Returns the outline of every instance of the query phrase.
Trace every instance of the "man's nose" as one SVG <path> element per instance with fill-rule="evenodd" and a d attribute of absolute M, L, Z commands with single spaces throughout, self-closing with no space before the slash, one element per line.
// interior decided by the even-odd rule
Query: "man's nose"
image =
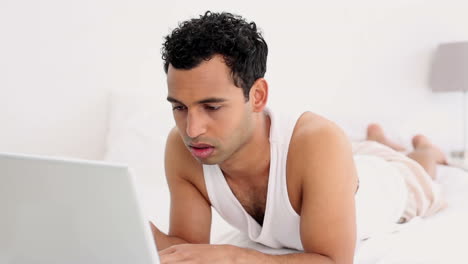
<path fill-rule="evenodd" d="M 205 133 L 206 131 L 206 125 L 204 119 L 204 117 L 200 114 L 193 111 L 188 113 L 187 118 L 187 123 L 186 131 L 187 135 L 191 138 L 195 138 Z"/>

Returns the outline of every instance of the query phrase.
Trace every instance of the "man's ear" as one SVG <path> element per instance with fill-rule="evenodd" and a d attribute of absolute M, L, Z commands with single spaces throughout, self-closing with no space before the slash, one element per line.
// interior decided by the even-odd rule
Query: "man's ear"
<path fill-rule="evenodd" d="M 259 78 L 253 84 L 249 93 L 249 100 L 251 104 L 253 113 L 254 112 L 262 112 L 265 107 L 267 103 L 268 97 L 268 85 L 267 81 L 263 78 Z"/>

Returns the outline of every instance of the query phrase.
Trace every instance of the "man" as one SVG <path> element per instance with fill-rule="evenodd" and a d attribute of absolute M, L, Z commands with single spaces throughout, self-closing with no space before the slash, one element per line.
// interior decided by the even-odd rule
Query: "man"
<path fill-rule="evenodd" d="M 176 126 L 168 136 L 165 157 L 166 175 L 171 195 L 170 228 L 168 236 L 151 225 L 160 253 L 162 263 L 352 263 L 357 237 L 355 196 L 366 192 L 358 188 L 363 179 L 357 172 L 352 146 L 341 129 L 331 122 L 315 114 L 308 112 L 283 118 L 266 108 L 268 96 L 268 83 L 264 78 L 268 48 L 254 23 L 248 23 L 240 17 L 227 13 L 207 13 L 199 18 L 185 21 L 167 37 L 162 50 L 168 86 L 168 100 L 172 105 Z M 210 245 L 211 209 L 212 205 L 230 223 L 248 234 L 251 239 L 271 247 L 284 247 L 298 249 L 304 253 L 275 256 L 229 245 Z M 410 154 L 413 163 L 431 170 L 444 160 L 443 154 L 431 145 L 425 137 L 419 136 L 413 140 L 416 151 Z M 373 125 L 369 127 L 368 139 L 380 142 L 379 146 L 366 145 L 363 151 L 385 148 L 384 152 L 404 156 L 385 146 L 395 147 L 385 137 L 379 126 Z M 402 216 L 409 196 L 403 196 L 391 220 L 396 223 Z M 431 203 L 425 208 L 432 207 L 432 211 L 440 210 Z M 392 178 L 403 179 L 401 175 Z"/>

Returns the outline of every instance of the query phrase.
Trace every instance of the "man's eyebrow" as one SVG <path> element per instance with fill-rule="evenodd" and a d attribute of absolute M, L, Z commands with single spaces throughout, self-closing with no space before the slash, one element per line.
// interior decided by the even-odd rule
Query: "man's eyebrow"
<path fill-rule="evenodd" d="M 219 103 L 227 101 L 227 99 L 221 98 L 211 97 L 213 98 L 208 98 L 201 100 L 197 101 L 196 104 L 214 103 Z M 176 103 L 184 105 L 183 103 L 176 99 L 171 97 L 167 97 L 167 100 L 172 103 Z"/>
<path fill-rule="evenodd" d="M 167 101 L 168 101 L 172 103 L 174 103 L 183 104 L 183 103 L 176 99 L 169 96 L 167 97 Z"/>
<path fill-rule="evenodd" d="M 214 103 L 221 103 L 227 101 L 226 99 L 222 98 L 218 98 L 212 97 L 214 98 L 209 98 L 201 100 L 196 102 L 197 104 Z"/>

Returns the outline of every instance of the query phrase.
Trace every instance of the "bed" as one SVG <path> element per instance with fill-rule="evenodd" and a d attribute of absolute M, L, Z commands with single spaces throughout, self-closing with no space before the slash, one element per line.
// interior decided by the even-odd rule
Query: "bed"
<path fill-rule="evenodd" d="M 163 152 L 166 136 L 173 124 L 170 108 L 161 93 L 112 92 L 111 94 L 93 94 L 60 96 L 61 100 L 48 101 L 48 108 L 37 108 L 28 115 L 15 115 L 15 122 L 23 122 L 24 126 L 10 127 L 5 128 L 6 137 L 1 146 L 2 151 L 19 152 L 100 160 L 127 164 L 136 178 L 138 191 L 145 215 L 165 232 L 169 226 L 169 193 L 164 175 L 163 160 Z M 447 197 L 449 207 L 437 214 L 426 219 L 418 218 L 403 226 L 395 233 L 383 234 L 358 243 L 354 262 L 360 264 L 375 263 L 383 264 L 388 263 L 468 263 L 467 251 L 468 238 L 468 171 L 448 166 L 438 166 L 439 180 Z M 280 254 L 293 252 L 289 250 L 273 250 L 252 242 L 226 223 L 213 211 L 213 220 L 211 242 L 219 244 L 227 243 L 256 249 L 267 253 Z M 353 140 L 358 140 L 359 135 L 363 135 L 363 121 L 353 119 L 348 116 L 338 116 L 332 119 L 342 119 L 339 123 Z M 36 122 L 30 121 L 34 114 Z M 32 135 L 27 131 L 36 131 Z M 19 105 L 26 110 L 26 105 Z M 60 113 L 55 110 L 60 108 Z M 46 95 L 42 99 L 47 100 Z"/>

